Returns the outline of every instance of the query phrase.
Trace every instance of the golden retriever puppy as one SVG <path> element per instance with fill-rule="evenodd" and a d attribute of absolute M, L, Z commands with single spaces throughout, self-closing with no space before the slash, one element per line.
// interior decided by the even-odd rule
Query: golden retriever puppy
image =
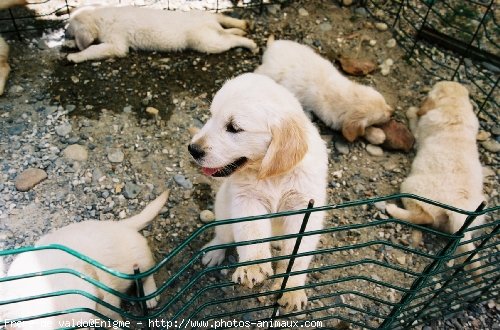
<path fill-rule="evenodd" d="M 282 40 L 274 41 L 271 37 L 268 42 L 268 46 L 263 56 L 262 64 L 254 72 L 269 76 L 292 92 L 298 99 L 306 111 L 312 111 L 326 124 L 336 130 L 341 130 L 344 137 L 351 142 L 360 136 L 364 136 L 366 128 L 372 125 L 384 123 L 389 120 L 393 110 L 386 102 L 383 96 L 373 88 L 359 84 L 348 79 L 339 72 L 330 62 L 314 52 L 310 47 L 292 41 Z"/>
<path fill-rule="evenodd" d="M 310 199 L 314 199 L 317 206 L 324 205 L 326 198 L 327 168 L 327 152 L 326 147 L 317 130 L 304 113 L 300 104 L 292 94 L 269 78 L 262 75 L 247 73 L 227 82 L 216 94 L 211 105 L 211 117 L 204 126 L 193 138 L 188 150 L 206 175 L 225 178 L 216 196 L 215 211 L 217 219 L 237 218 L 305 208 Z M 205 247 L 232 242 L 240 242 L 287 234 L 298 233 L 304 215 L 295 215 L 282 218 L 236 223 L 231 225 L 217 226 L 215 236 Z M 238 267 L 232 276 L 232 280 L 252 288 L 274 272 L 270 262 L 264 262 L 259 264 Z M 270 242 L 236 247 L 240 262 L 252 261 L 271 257 Z M 304 289 L 286 292 L 278 302 L 288 311 L 301 310 L 307 303 L 307 297 Z M 220 264 L 226 255 L 223 248 L 207 252 L 201 261 L 208 266 Z M 315 251 L 320 235 L 303 236 L 299 252 Z M 311 215 L 306 231 L 321 230 L 324 214 L 315 211 Z M 292 271 L 302 271 L 308 269 L 312 256 L 296 258 Z M 304 286 L 306 278 L 306 273 L 289 277 L 287 287 Z M 290 255 L 296 239 L 281 241 L 281 255 Z M 277 263 L 276 273 L 284 273 L 289 260 L 283 260 Z M 275 287 L 281 285 L 281 281 L 275 281 Z"/>
<path fill-rule="evenodd" d="M 157 215 L 168 198 L 169 192 L 165 191 L 136 216 L 120 221 L 86 221 L 69 225 L 44 236 L 34 245 L 39 247 L 54 244 L 66 246 L 102 264 L 110 269 L 124 273 L 132 274 L 136 266 L 143 272 L 154 266 L 154 260 L 146 240 L 138 231 L 148 225 Z M 116 291 L 123 293 L 134 283 L 130 280 L 124 279 L 112 275 L 60 250 L 46 249 L 20 254 L 13 262 L 6 276 L 15 276 L 51 270 L 67 268 L 79 272 L 85 276 L 91 278 Z M 40 277 L 32 277 L 4 282 L 0 282 L 0 300 L 15 299 L 67 290 L 76 290 L 90 294 L 115 307 L 120 307 L 120 298 L 87 282 L 80 276 L 67 273 L 59 273 Z M 0 306 L 0 319 L 12 320 L 17 318 L 32 316 L 75 308 L 89 308 L 115 320 L 121 319 L 119 314 L 82 295 L 72 293 L 64 295 L 42 298 L 4 305 Z M 67 327 L 64 322 L 73 321 L 87 322 L 98 317 L 90 313 L 79 312 L 7 325 L 7 329 L 50 329 Z M 143 280 L 145 295 L 150 294 L 157 290 L 153 276 L 150 275 Z M 147 305 L 150 309 L 156 306 L 157 300 L 153 298 L 147 301 Z"/>
<path fill-rule="evenodd" d="M 10 67 L 8 63 L 9 47 L 5 40 L 0 36 L 0 95 L 3 95 L 7 79 L 10 72 Z M 25 5 L 27 1 L 23 0 L 2 0 L 0 3 L 0 9 L 7 9 L 19 5 Z"/>
<path fill-rule="evenodd" d="M 419 109 L 414 107 L 409 110 L 407 114 L 411 128 L 415 136 L 417 145 L 417 153 L 412 165 L 410 174 L 403 182 L 401 186 L 401 192 L 414 194 L 465 210 L 474 211 L 485 199 L 483 195 L 483 176 L 476 141 L 476 137 L 479 126 L 478 120 L 474 113 L 467 89 L 459 83 L 444 81 L 436 84 L 429 93 L 427 98 Z M 387 212 L 392 216 L 415 224 L 430 225 L 435 228 L 448 233 L 455 233 L 464 223 L 466 216 L 415 200 L 403 199 L 404 210 L 393 204 L 387 205 Z M 469 252 L 474 250 L 474 244 L 468 243 L 459 247 L 458 252 Z M 484 219 L 479 216 L 471 226 L 479 225 Z M 463 240 L 471 240 L 471 232 L 466 232 Z M 480 266 L 479 261 L 470 266 L 474 268 Z"/>
<path fill-rule="evenodd" d="M 255 52 L 259 50 L 254 41 L 244 37 L 248 22 L 219 14 L 201 11 L 182 12 L 178 11 L 168 11 L 146 8 L 128 6 L 124 7 L 112 7 L 90 6 L 77 10 L 71 18 L 67 30 L 67 34 L 74 37 L 80 52 L 67 55 L 68 60 L 77 63 L 89 60 L 95 60 L 112 57 L 122 57 L 126 56 L 130 48 L 142 50 L 167 51 L 177 51 L 187 49 L 191 49 L 205 53 L 220 53 L 235 47 L 243 47 Z M 98 40 L 99 44 L 91 45 Z"/>

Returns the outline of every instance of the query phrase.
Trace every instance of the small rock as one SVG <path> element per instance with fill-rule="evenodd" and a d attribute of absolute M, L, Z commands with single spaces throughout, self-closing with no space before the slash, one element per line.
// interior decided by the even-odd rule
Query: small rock
<path fill-rule="evenodd" d="M 341 141 L 336 141 L 334 144 L 335 147 L 339 153 L 345 155 L 349 154 L 349 148 L 347 144 Z"/>
<path fill-rule="evenodd" d="M 107 156 L 109 161 L 113 163 L 121 163 L 124 159 L 124 153 L 119 149 L 111 149 Z"/>
<path fill-rule="evenodd" d="M 375 22 L 375 26 L 377 30 L 382 31 L 386 31 L 388 29 L 388 25 L 385 23 L 381 22 L 377 22 L 376 24 Z"/>
<path fill-rule="evenodd" d="M 331 24 L 327 22 L 324 22 L 319 25 L 319 29 L 323 32 L 327 32 L 332 30 L 332 26 Z"/>
<path fill-rule="evenodd" d="M 199 216 L 201 221 L 204 223 L 208 223 L 211 222 L 215 220 L 215 216 L 213 212 L 209 210 L 204 210 L 202 211 L 201 211 Z"/>
<path fill-rule="evenodd" d="M 404 256 L 398 256 L 400 257 L 396 257 L 396 260 L 399 264 L 404 265 L 406 264 L 406 257 Z"/>
<path fill-rule="evenodd" d="M 126 182 L 124 186 L 123 192 L 123 196 L 128 199 L 132 199 L 137 197 L 137 196 L 140 192 L 142 188 L 138 185 L 131 182 Z"/>
<path fill-rule="evenodd" d="M 497 136 L 499 136 L 500 134 L 500 125 L 496 125 L 491 129 L 491 133 Z"/>
<path fill-rule="evenodd" d="M 132 111 L 132 106 L 126 106 L 123 108 L 123 112 L 126 113 L 131 113 Z"/>
<path fill-rule="evenodd" d="M 146 113 L 147 113 L 152 116 L 157 116 L 159 114 L 159 110 L 153 107 L 147 107 L 146 109 Z"/>
<path fill-rule="evenodd" d="M 353 4 L 353 0 L 343 0 L 342 3 L 344 6 L 349 6 Z"/>
<path fill-rule="evenodd" d="M 29 190 L 42 181 L 47 178 L 47 173 L 43 170 L 36 168 L 29 168 L 21 173 L 16 179 L 15 186 L 18 191 L 27 191 Z"/>
<path fill-rule="evenodd" d="M 300 8 L 298 11 L 299 15 L 302 16 L 308 16 L 309 14 L 307 10 L 303 8 Z"/>
<path fill-rule="evenodd" d="M 175 174 L 177 175 L 174 175 L 174 181 L 179 185 L 184 188 L 189 189 L 191 189 L 193 186 L 192 182 L 188 179 L 186 179 L 183 175 L 179 174 Z"/>
<path fill-rule="evenodd" d="M 77 144 L 73 144 L 64 149 L 63 153 L 66 158 L 71 159 L 77 161 L 86 161 L 88 157 L 88 153 L 87 148 L 81 145 Z"/>
<path fill-rule="evenodd" d="M 405 124 L 398 121 L 392 118 L 390 121 L 380 126 L 384 133 L 386 137 L 382 146 L 383 147 L 390 150 L 401 150 L 407 152 L 411 150 L 415 142 L 415 138 L 409 129 Z"/>
<path fill-rule="evenodd" d="M 386 76 L 390 73 L 392 65 L 394 64 L 393 60 L 389 58 L 390 59 L 387 59 L 381 64 L 379 66 L 382 75 Z"/>
<path fill-rule="evenodd" d="M 70 79 L 71 77 L 72 82 L 76 84 L 77 83 L 79 82 L 79 78 L 75 76 L 71 76 Z"/>
<path fill-rule="evenodd" d="M 267 12 L 273 15 L 276 15 L 279 11 L 281 8 L 282 7 L 278 4 L 267 5 L 266 8 Z"/>
<path fill-rule="evenodd" d="M 379 202 L 375 202 L 374 205 L 377 209 L 383 212 L 385 212 L 387 203 L 385 201 L 381 201 Z"/>
<path fill-rule="evenodd" d="M 481 143 L 482 147 L 486 149 L 488 151 L 494 153 L 498 153 L 500 150 L 500 143 L 494 140 L 486 140 Z"/>
<path fill-rule="evenodd" d="M 339 171 L 334 171 L 332 174 L 334 178 L 338 178 L 338 179 L 342 178 L 343 172 L 343 170 L 337 170 Z"/>
<path fill-rule="evenodd" d="M 22 86 L 18 85 L 14 85 L 9 89 L 9 93 L 14 95 L 15 96 L 19 96 L 24 92 L 24 88 Z"/>
<path fill-rule="evenodd" d="M 368 14 L 367 10 L 363 7 L 358 7 L 354 9 L 354 12 L 358 15 L 364 17 L 368 16 Z"/>
<path fill-rule="evenodd" d="M 495 176 L 495 171 L 494 171 L 489 167 L 483 166 L 485 167 L 482 167 L 483 176 L 484 178 L 489 177 Z"/>
<path fill-rule="evenodd" d="M 369 60 L 358 59 L 343 57 L 342 56 L 339 60 L 342 70 L 349 74 L 356 76 L 363 76 L 368 74 L 372 72 L 377 68 L 376 64 Z"/>
<path fill-rule="evenodd" d="M 371 155 L 373 156 L 377 156 L 378 157 L 383 156 L 384 152 L 383 152 L 382 148 L 379 147 L 371 144 L 368 144 L 366 147 L 367 152 Z"/>
<path fill-rule="evenodd" d="M 71 124 L 66 122 L 67 123 L 61 124 L 63 125 L 56 126 L 55 130 L 57 135 L 63 137 L 67 135 L 72 132 L 72 128 Z"/>
<path fill-rule="evenodd" d="M 369 45 L 373 47 L 374 46 L 378 43 L 377 42 L 375 39 L 372 39 L 369 41 Z"/>
<path fill-rule="evenodd" d="M 393 48 L 395 47 L 397 43 L 395 39 L 393 38 L 392 38 L 388 40 L 386 44 L 386 47 L 389 48 Z"/>
<path fill-rule="evenodd" d="M 477 141 L 486 141 L 491 135 L 492 134 L 483 130 L 480 130 L 477 135 L 476 137 Z"/>

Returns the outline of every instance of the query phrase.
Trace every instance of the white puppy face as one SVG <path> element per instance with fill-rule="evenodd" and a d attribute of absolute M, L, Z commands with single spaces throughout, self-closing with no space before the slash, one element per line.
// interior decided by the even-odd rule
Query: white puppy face
<path fill-rule="evenodd" d="M 210 109 L 212 116 L 200 131 L 194 137 L 188 148 L 191 154 L 206 175 L 217 177 L 226 177 L 237 171 L 250 170 L 256 170 L 258 178 L 263 178 L 284 173 L 294 167 L 304 156 L 307 150 L 307 142 L 302 120 L 303 113 L 299 103 L 289 92 L 267 77 L 255 74 L 245 74 L 234 79 L 225 84 L 215 96 Z"/>

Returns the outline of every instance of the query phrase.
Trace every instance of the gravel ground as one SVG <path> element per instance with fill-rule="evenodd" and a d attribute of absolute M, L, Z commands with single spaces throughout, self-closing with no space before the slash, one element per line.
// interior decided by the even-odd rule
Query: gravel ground
<path fill-rule="evenodd" d="M 259 64 L 260 57 L 238 48 L 219 55 L 204 55 L 189 51 L 178 53 L 155 53 L 133 52 L 126 58 L 73 65 L 64 60 L 67 50 L 58 46 L 64 35 L 60 29 L 42 35 L 25 36 L 22 41 L 10 39 L 12 72 L 5 94 L 0 100 L 0 249 L 15 248 L 32 245 L 44 233 L 71 223 L 93 219 L 121 219 L 137 212 L 164 189 L 171 189 L 170 198 L 160 217 L 143 233 L 148 239 L 157 259 L 161 259 L 210 218 L 218 182 L 203 176 L 191 160 L 186 147 L 190 139 L 189 129 L 202 126 L 209 116 L 208 108 L 213 95 L 227 79 L 252 70 Z M 390 32 L 370 20 L 364 8 L 342 7 L 331 1 L 295 1 L 290 6 L 272 5 L 261 15 L 251 10 L 235 11 L 232 15 L 253 20 L 256 26 L 250 35 L 262 48 L 269 34 L 309 44 L 332 61 L 341 56 L 368 59 L 380 65 L 390 59 L 394 62 L 386 76 L 377 71 L 370 75 L 354 79 L 377 88 L 396 109 L 395 117 L 402 119 L 407 108 L 421 102 L 435 80 L 403 59 L 404 52 L 393 44 Z M 396 193 L 410 166 L 413 155 L 370 148 L 362 140 L 348 145 L 343 138 L 314 119 L 328 144 L 330 153 L 329 202 L 333 204 Z M 386 314 L 389 308 L 351 293 L 334 295 L 343 290 L 354 290 L 394 302 L 401 298 L 400 292 L 363 280 L 355 280 L 310 289 L 310 309 L 319 309 L 305 317 L 314 318 L 335 314 L 373 326 L 380 324 L 380 319 L 356 312 L 355 308 Z M 371 258 L 418 272 L 423 270 L 427 262 L 424 258 L 385 246 L 376 245 L 353 250 L 349 249 L 316 257 L 313 268 Z M 411 232 L 406 226 L 390 224 L 357 230 L 344 230 L 322 236 L 320 249 L 346 246 L 378 239 L 405 246 L 410 244 Z M 499 147 L 500 125 L 481 115 L 482 131 L 478 137 L 482 162 L 485 166 L 485 191 L 491 206 L 499 203 Z M 498 300 L 476 305 L 450 318 L 437 320 L 419 328 L 497 329 L 500 321 Z M 413 277 L 373 265 L 317 272 L 310 276 L 310 283 L 318 283 L 360 274 L 375 281 L 389 279 L 392 285 L 408 287 Z M 386 217 L 382 204 L 330 211 L 325 222 L 328 227 L 365 223 Z M 208 231 L 190 242 L 181 254 L 160 269 L 157 280 L 161 284 L 187 261 L 213 234 Z M 182 302 L 190 300 L 195 290 L 211 284 L 226 283 L 230 276 L 225 271 L 211 273 L 200 279 L 172 310 L 176 311 Z M 240 303 L 229 303 L 207 308 L 200 316 L 213 315 L 218 312 L 257 306 L 268 301 L 248 299 Z M 202 268 L 198 261 L 161 295 L 163 303 Z M 228 298 L 251 292 L 228 285 L 196 299 Z M 443 243 L 430 235 L 424 235 L 425 242 L 420 251 L 435 252 Z M 262 316 L 258 312 L 247 312 L 241 317 L 250 319 Z M 227 259 L 228 264 L 234 263 L 236 255 L 233 251 Z M 191 308 L 180 316 L 188 316 Z M 337 303 L 340 307 L 326 308 Z"/>

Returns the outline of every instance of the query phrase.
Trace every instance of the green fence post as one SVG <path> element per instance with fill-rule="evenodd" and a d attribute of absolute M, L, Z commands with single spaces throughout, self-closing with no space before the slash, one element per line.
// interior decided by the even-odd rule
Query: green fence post
<path fill-rule="evenodd" d="M 443 257 L 454 253 L 464 232 L 475 219 L 477 215 L 469 215 L 466 219 L 463 225 L 455 234 L 457 237 L 449 241 L 444 248 L 439 251 L 433 262 L 428 265 L 420 275 L 415 280 L 407 293 L 406 292 L 400 301 L 392 310 L 390 314 L 386 317 L 384 321 L 379 327 L 379 329 L 389 329 L 399 315 L 403 307 L 409 304 L 421 287 L 425 285 L 431 273 L 440 268 L 443 263 Z M 478 207 L 475 212 L 479 212 L 483 210 L 486 204 L 483 201 Z M 415 320 L 411 320 L 412 323 Z"/>
<path fill-rule="evenodd" d="M 137 290 L 137 296 L 141 298 L 145 296 L 143 284 L 141 278 L 135 278 L 135 282 Z M 147 316 L 147 305 L 145 300 L 140 301 L 142 316 Z M 140 270 L 137 265 L 134 265 L 134 274 L 136 275 L 140 273 Z M 149 326 L 149 322 L 143 326 L 145 330 L 149 330 L 150 328 Z"/>
<path fill-rule="evenodd" d="M 278 301 L 282 296 L 285 288 L 293 266 L 303 235 L 298 236 L 296 241 L 291 255 L 287 267 L 281 286 L 280 291 L 277 297 L 273 311 L 273 313 L 270 319 L 271 325 L 268 329 L 272 328 L 272 322 L 277 315 L 278 310 L 279 306 Z M 298 234 L 303 234 L 305 231 L 311 212 L 309 211 L 304 214 L 304 217 L 300 228 Z M 308 204 L 307 209 L 313 208 L 314 204 L 314 200 L 311 199 Z"/>

